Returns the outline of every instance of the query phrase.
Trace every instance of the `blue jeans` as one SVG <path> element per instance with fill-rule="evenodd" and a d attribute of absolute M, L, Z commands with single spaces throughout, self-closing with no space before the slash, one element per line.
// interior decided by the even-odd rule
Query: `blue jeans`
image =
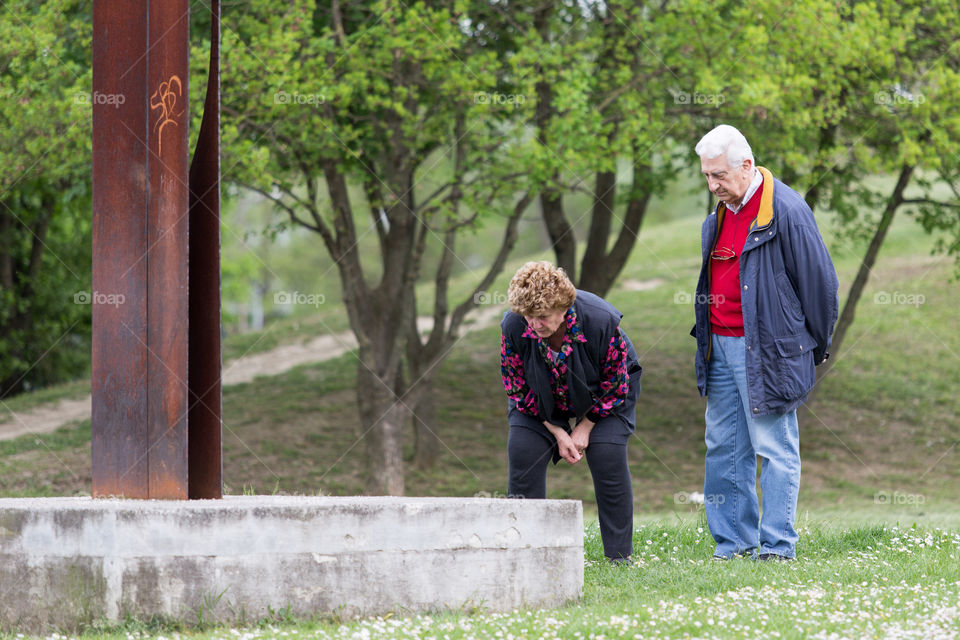
<path fill-rule="evenodd" d="M 715 555 L 725 557 L 737 554 L 770 553 L 793 558 L 798 537 L 793 525 L 796 509 L 800 477 L 799 437 L 796 409 L 786 414 L 754 416 L 749 410 L 745 362 L 745 338 L 713 335 L 707 383 L 705 484 L 704 488 L 706 517 L 710 531 L 716 543 Z M 762 458 L 761 485 L 763 506 L 761 520 L 756 489 L 756 456 Z"/>

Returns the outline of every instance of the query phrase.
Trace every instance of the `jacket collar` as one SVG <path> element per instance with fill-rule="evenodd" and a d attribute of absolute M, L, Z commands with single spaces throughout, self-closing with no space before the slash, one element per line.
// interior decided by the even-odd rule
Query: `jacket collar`
<path fill-rule="evenodd" d="M 763 181 L 760 205 L 757 217 L 751 225 L 750 231 L 764 228 L 772 222 L 773 218 L 773 202 L 774 180 L 771 172 L 765 168 L 757 166 L 763 177 Z"/>
<path fill-rule="evenodd" d="M 767 169 L 761 166 L 757 166 L 758 171 L 762 174 L 763 180 L 759 210 L 755 219 L 751 224 L 749 230 L 750 232 L 767 227 L 773 220 L 773 201 L 774 179 L 771 172 Z M 717 232 L 719 233 L 720 224 L 727 210 L 726 206 L 723 202 L 719 202 L 717 210 Z"/>

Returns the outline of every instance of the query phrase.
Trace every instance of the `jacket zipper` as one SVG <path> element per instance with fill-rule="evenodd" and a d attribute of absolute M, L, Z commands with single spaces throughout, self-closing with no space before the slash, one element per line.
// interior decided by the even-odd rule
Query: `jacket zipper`
<path fill-rule="evenodd" d="M 711 265 L 710 261 L 719 239 L 719 235 L 721 227 L 722 219 L 720 215 L 720 206 L 724 207 L 723 211 L 726 212 L 726 207 L 720 203 L 717 208 L 717 221 L 713 243 L 707 257 L 706 281 L 707 285 L 706 290 L 707 299 L 708 303 L 711 289 Z M 712 353 L 712 335 L 711 324 L 709 321 L 709 310 L 708 308 L 707 337 L 707 346 L 705 362 L 709 363 Z"/>

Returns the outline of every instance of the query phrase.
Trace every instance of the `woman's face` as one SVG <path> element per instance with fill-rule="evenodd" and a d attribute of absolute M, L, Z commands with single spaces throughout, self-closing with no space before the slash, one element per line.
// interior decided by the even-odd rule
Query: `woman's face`
<path fill-rule="evenodd" d="M 525 315 L 524 318 L 528 324 L 537 334 L 542 339 L 546 339 L 556 333 L 563 323 L 565 318 L 566 310 L 557 310 L 555 311 L 531 316 Z"/>

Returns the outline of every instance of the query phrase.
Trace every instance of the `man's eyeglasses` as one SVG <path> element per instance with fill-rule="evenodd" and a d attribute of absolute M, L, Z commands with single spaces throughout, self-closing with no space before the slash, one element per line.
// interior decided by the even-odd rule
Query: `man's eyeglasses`
<path fill-rule="evenodd" d="M 732 248 L 727 247 L 717 247 L 711 254 L 711 258 L 715 260 L 722 261 L 734 259 L 738 256 Z"/>

